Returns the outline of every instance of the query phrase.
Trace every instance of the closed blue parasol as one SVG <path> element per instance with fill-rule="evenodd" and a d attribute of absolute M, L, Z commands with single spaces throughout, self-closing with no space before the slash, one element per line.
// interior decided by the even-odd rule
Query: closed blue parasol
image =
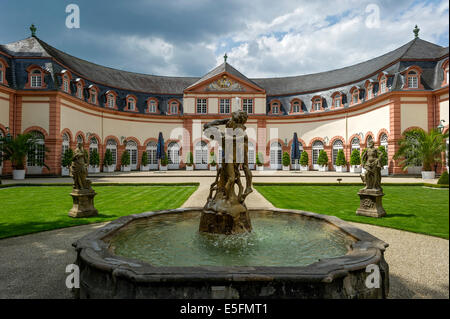
<path fill-rule="evenodd" d="M 163 137 L 162 132 L 159 132 L 158 140 L 157 145 L 157 155 L 156 153 L 157 159 L 160 159 L 165 158 L 164 145 L 164 141 Z"/>
<path fill-rule="evenodd" d="M 296 131 L 293 136 L 293 139 L 291 153 L 291 157 L 294 161 L 296 167 L 297 169 L 297 164 L 300 157 L 300 152 L 299 143 Z"/>

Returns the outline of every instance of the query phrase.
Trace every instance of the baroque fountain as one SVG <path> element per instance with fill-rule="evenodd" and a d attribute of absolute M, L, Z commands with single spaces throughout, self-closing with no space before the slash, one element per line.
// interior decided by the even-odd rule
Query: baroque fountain
<path fill-rule="evenodd" d="M 252 191 L 252 174 L 248 167 L 247 151 L 248 139 L 244 129 L 248 114 L 236 110 L 231 118 L 213 121 L 204 125 L 204 135 L 222 143 L 223 155 L 204 207 L 150 212 L 122 217 L 73 243 L 77 253 L 76 263 L 80 268 L 80 288 L 77 295 L 82 298 L 386 298 L 389 290 L 389 268 L 383 256 L 387 244 L 371 235 L 335 217 L 297 210 L 273 209 L 248 209 L 244 201 Z M 245 188 L 241 181 L 240 167 L 244 171 Z M 226 126 L 224 130 L 218 129 L 222 125 Z"/>

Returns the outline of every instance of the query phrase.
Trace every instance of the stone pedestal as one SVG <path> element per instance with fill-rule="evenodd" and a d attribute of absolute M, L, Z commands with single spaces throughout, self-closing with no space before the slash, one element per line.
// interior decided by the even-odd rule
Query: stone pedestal
<path fill-rule="evenodd" d="M 382 197 L 385 194 L 380 190 L 367 189 L 363 189 L 358 192 L 358 194 L 360 197 L 360 206 L 356 212 L 357 215 L 372 217 L 382 217 L 386 215 L 386 213 L 382 205 Z"/>
<path fill-rule="evenodd" d="M 68 216 L 76 218 L 89 217 L 98 215 L 98 211 L 94 208 L 94 199 L 96 192 L 92 189 L 82 189 L 84 190 L 73 189 L 72 193 L 70 194 L 73 198 L 73 208 L 69 211 Z"/>

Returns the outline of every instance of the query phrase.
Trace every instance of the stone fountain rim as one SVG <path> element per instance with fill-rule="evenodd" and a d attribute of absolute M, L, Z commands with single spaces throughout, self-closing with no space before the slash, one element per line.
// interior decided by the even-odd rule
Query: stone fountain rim
<path fill-rule="evenodd" d="M 136 282 L 189 281 L 213 280 L 218 281 L 232 281 L 255 280 L 261 281 L 283 280 L 331 282 L 337 278 L 346 276 L 349 272 L 364 269 L 370 264 L 378 264 L 383 257 L 384 252 L 388 244 L 368 233 L 334 216 L 324 215 L 306 211 L 274 208 L 268 209 L 249 209 L 249 212 L 273 212 L 298 214 L 307 217 L 319 219 L 334 226 L 355 239 L 350 250 L 344 256 L 324 259 L 306 266 L 203 266 L 157 267 L 143 261 L 115 255 L 109 250 L 109 243 L 105 240 L 121 228 L 136 220 L 164 214 L 196 212 L 201 212 L 201 207 L 194 208 L 184 208 L 146 212 L 121 217 L 77 240 L 73 245 L 77 252 L 77 261 L 80 265 L 80 259 L 88 265 L 104 272 L 109 272 L 114 276 L 125 277 Z"/>

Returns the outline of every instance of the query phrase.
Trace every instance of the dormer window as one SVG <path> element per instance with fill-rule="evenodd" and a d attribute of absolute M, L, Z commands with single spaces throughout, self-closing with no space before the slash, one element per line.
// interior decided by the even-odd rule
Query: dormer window
<path fill-rule="evenodd" d="M 443 77 L 443 81 L 441 85 L 442 86 L 448 85 L 449 83 L 449 60 L 447 59 L 442 65 L 443 70 L 444 72 Z"/>
<path fill-rule="evenodd" d="M 367 100 L 373 98 L 373 84 L 371 83 L 370 82 L 367 86 Z"/>
<path fill-rule="evenodd" d="M 409 71 L 407 77 L 407 84 L 408 88 L 418 88 L 418 75 L 416 71 L 412 70 L 413 71 Z"/>
<path fill-rule="evenodd" d="M 89 92 L 89 102 L 92 104 L 97 105 L 98 101 L 97 103 L 97 97 L 98 97 L 97 93 L 97 89 L 94 87 L 90 87 Z"/>
<path fill-rule="evenodd" d="M 297 100 L 294 100 L 292 103 L 291 109 L 291 113 L 300 113 L 301 111 L 301 101 Z"/>
<path fill-rule="evenodd" d="M 116 99 L 114 94 L 110 93 L 108 94 L 107 95 L 107 106 L 110 108 L 115 108 L 116 103 L 115 99 Z"/>
<path fill-rule="evenodd" d="M 317 111 L 321 111 L 322 109 L 322 98 L 320 97 L 313 97 L 312 102 L 312 110 L 313 112 Z"/>
<path fill-rule="evenodd" d="M 352 102 L 353 106 L 354 104 L 358 104 L 359 100 L 359 90 L 355 89 L 352 94 Z"/>
<path fill-rule="evenodd" d="M 381 78 L 379 84 L 380 82 L 380 93 L 384 93 L 387 92 L 387 78 L 384 74 Z"/>
<path fill-rule="evenodd" d="M 128 97 L 127 100 L 127 110 L 132 111 L 136 111 L 136 102 L 135 98 L 131 97 Z"/>
<path fill-rule="evenodd" d="M 333 100 L 332 101 L 332 107 L 334 108 L 338 108 L 342 106 L 342 94 L 335 92 L 332 96 Z"/>
<path fill-rule="evenodd" d="M 79 99 L 83 99 L 83 84 L 80 82 L 78 82 L 77 85 L 77 92 L 76 94 Z"/>
<path fill-rule="evenodd" d="M 158 103 L 156 99 L 152 98 L 150 98 L 147 103 L 148 105 L 148 107 L 147 112 L 150 113 L 156 113 L 157 111 L 157 107 Z"/>
<path fill-rule="evenodd" d="M 39 70 L 36 69 L 32 71 L 31 76 L 31 87 L 35 88 L 39 88 L 42 87 L 42 72 Z"/>
<path fill-rule="evenodd" d="M 178 114 L 179 112 L 179 102 L 176 100 L 173 100 L 169 101 L 169 109 L 168 114 Z"/>
<path fill-rule="evenodd" d="M 8 83 L 6 79 L 6 67 L 8 66 L 6 62 L 1 57 L 0 59 L 0 83 L 3 84 L 7 85 Z"/>
<path fill-rule="evenodd" d="M 67 93 L 71 93 L 69 91 L 69 78 L 66 73 L 63 77 L 63 91 Z"/>
<path fill-rule="evenodd" d="M 279 114 L 280 112 L 280 102 L 278 101 L 272 101 L 270 104 L 270 113 L 273 114 Z"/>

